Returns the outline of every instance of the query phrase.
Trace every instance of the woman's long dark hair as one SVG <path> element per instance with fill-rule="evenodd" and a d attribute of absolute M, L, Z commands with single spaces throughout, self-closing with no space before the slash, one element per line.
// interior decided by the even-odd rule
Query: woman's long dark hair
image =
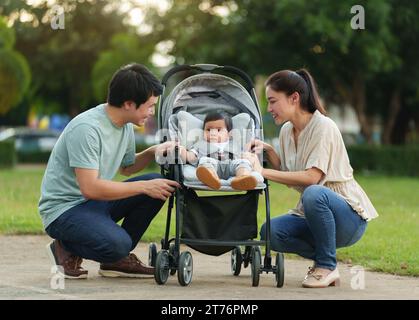
<path fill-rule="evenodd" d="M 309 72 L 304 68 L 296 71 L 286 70 L 279 71 L 269 76 L 264 86 L 269 86 L 273 90 L 277 92 L 284 92 L 288 96 L 296 92 L 298 92 L 300 96 L 300 103 L 303 109 L 313 114 L 317 110 L 318 110 L 325 115 L 326 111 L 320 100 L 318 93 L 316 84 Z"/>

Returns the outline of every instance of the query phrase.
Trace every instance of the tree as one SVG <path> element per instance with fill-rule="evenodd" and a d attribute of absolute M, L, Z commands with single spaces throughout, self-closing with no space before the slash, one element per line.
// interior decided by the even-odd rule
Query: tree
<path fill-rule="evenodd" d="M 366 102 L 367 98 L 366 91 L 367 82 L 380 72 L 389 72 L 395 68 L 399 62 L 394 49 L 396 42 L 395 36 L 391 32 L 388 22 L 390 18 L 391 8 L 389 4 L 380 0 L 374 0 L 363 3 L 365 9 L 367 26 L 366 30 L 352 30 L 350 22 L 352 17 L 350 10 L 354 2 L 346 0 L 330 2 L 320 1 L 293 1 L 279 1 L 274 4 L 256 1 L 245 1 L 236 14 L 245 17 L 236 29 L 237 39 L 249 39 L 244 43 L 246 55 L 241 56 L 245 65 L 251 66 L 252 73 L 260 72 L 267 73 L 280 69 L 295 69 L 305 66 L 311 70 L 319 84 L 324 97 L 330 102 L 350 103 L 356 111 L 362 132 L 368 142 L 372 141 L 371 113 Z M 257 55 L 261 56 L 258 60 Z"/>
<path fill-rule="evenodd" d="M 401 62 L 392 72 L 381 75 L 381 78 L 384 83 L 382 87 L 383 94 L 387 94 L 387 103 L 388 107 L 385 113 L 385 119 L 383 137 L 383 142 L 387 144 L 391 143 L 396 144 L 400 144 L 404 143 L 410 122 L 416 119 L 416 125 L 419 133 L 419 63 L 418 59 L 419 51 L 419 3 L 404 0 L 400 1 L 396 1 L 392 0 L 392 16 L 390 28 L 398 38 L 398 42 L 396 48 L 396 53 Z"/>
<path fill-rule="evenodd" d="M 23 56 L 20 53 L 13 49 L 15 41 L 15 35 L 13 29 L 8 28 L 3 18 L 0 15 L 0 115 L 7 113 L 10 109 L 18 104 L 23 97 L 29 86 L 31 76 L 29 67 L 27 62 Z"/>
<path fill-rule="evenodd" d="M 97 102 L 94 96 L 91 76 L 93 67 L 99 56 L 100 52 L 109 48 L 112 36 L 117 33 L 128 32 L 132 27 L 125 24 L 123 14 L 117 10 L 116 1 L 112 0 L 91 0 L 87 1 L 77 0 L 58 0 L 54 2 L 64 8 L 65 26 L 64 30 L 59 29 L 55 30 L 51 27 L 51 8 L 46 0 L 35 6 L 29 6 L 22 2 L 18 6 L 15 1 L 0 0 L 3 5 L 3 13 L 7 15 L 9 20 L 15 18 L 13 26 L 17 35 L 16 47 L 28 60 L 32 69 L 33 77 L 30 100 L 40 105 L 42 112 L 48 112 L 48 106 L 53 106 L 55 112 L 64 112 L 74 116 L 84 109 Z M 23 15 L 27 19 L 20 19 Z"/>
<path fill-rule="evenodd" d="M 108 84 L 113 74 L 119 67 L 132 62 L 141 62 L 151 69 L 153 68 L 149 60 L 154 51 L 154 43 L 148 42 L 146 37 L 140 38 L 134 33 L 128 34 L 116 34 L 112 37 L 110 49 L 101 52 L 93 68 L 92 74 L 94 93 L 97 100 L 102 101 L 106 96 Z"/>
<path fill-rule="evenodd" d="M 393 142 L 386 136 L 393 137 L 396 130 L 401 124 L 407 128 L 406 113 L 405 107 L 411 101 L 410 113 L 418 105 L 417 100 L 413 99 L 419 77 L 416 72 L 418 50 L 419 16 L 418 6 L 406 1 L 384 0 L 357 1 L 365 8 L 365 30 L 352 30 L 351 25 L 352 14 L 351 9 L 355 3 L 351 0 L 329 1 L 282 0 L 273 2 L 252 0 L 236 1 L 201 1 L 183 0 L 178 2 L 162 17 L 155 15 L 151 17 L 161 40 L 172 40 L 175 44 L 171 53 L 176 56 L 178 62 L 187 61 L 195 62 L 210 61 L 233 64 L 242 68 L 252 76 L 267 75 L 279 69 L 296 69 L 304 66 L 312 71 L 319 85 L 321 92 L 328 102 L 352 105 L 356 111 L 362 132 L 368 142 L 372 142 L 372 116 L 379 115 L 385 123 L 385 142 Z M 221 6 L 228 9 L 228 16 L 216 15 L 216 8 Z M 409 95 L 409 99 L 404 98 L 403 92 Z M 401 78 L 408 73 L 408 77 Z"/>

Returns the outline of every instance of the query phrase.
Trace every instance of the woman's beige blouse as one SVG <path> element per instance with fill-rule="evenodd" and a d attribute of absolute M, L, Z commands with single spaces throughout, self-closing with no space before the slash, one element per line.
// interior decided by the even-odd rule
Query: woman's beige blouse
<path fill-rule="evenodd" d="M 325 116 L 316 110 L 307 126 L 301 132 L 298 138 L 298 146 L 295 145 L 293 131 L 293 126 L 291 122 L 285 123 L 281 129 L 279 137 L 280 148 L 279 153 L 282 171 L 303 171 L 315 167 L 321 170 L 325 175 L 319 184 L 329 188 L 343 197 L 347 202 L 363 219 L 370 220 L 376 218 L 378 215 L 374 207 L 366 194 L 361 187 L 354 179 L 347 152 L 340 132 L 333 120 Z M 300 199 L 296 209 L 289 211 L 291 213 L 304 216 L 304 210 Z M 292 187 L 302 194 L 304 187 Z"/>

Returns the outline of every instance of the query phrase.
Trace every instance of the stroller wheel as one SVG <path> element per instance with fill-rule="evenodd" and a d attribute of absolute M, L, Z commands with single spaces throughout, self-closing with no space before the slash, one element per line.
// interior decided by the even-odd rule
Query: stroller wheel
<path fill-rule="evenodd" d="M 171 243 L 169 249 L 169 255 L 173 260 L 174 262 L 176 258 L 175 255 L 175 244 L 173 243 Z M 171 268 L 170 271 L 170 275 L 174 275 L 176 273 L 177 269 L 175 268 Z"/>
<path fill-rule="evenodd" d="M 181 286 L 186 286 L 190 284 L 192 280 L 193 268 L 193 262 L 191 253 L 187 251 L 186 251 L 182 253 L 181 254 L 179 258 L 178 273 L 178 280 Z"/>
<path fill-rule="evenodd" d="M 252 282 L 252 286 L 258 286 L 259 284 L 261 265 L 261 253 L 260 248 L 256 247 L 253 247 L 251 255 L 251 272 Z"/>
<path fill-rule="evenodd" d="M 276 271 L 275 273 L 276 285 L 278 288 L 283 287 L 284 281 L 284 257 L 283 253 L 277 253 L 276 258 Z"/>
<path fill-rule="evenodd" d="M 157 254 L 157 247 L 156 243 L 151 243 L 150 242 L 149 247 L 148 264 L 153 267 L 155 267 L 156 260 Z"/>
<path fill-rule="evenodd" d="M 241 267 L 243 260 L 243 259 L 240 247 L 238 246 L 236 246 L 231 252 L 231 271 L 233 275 L 237 276 L 239 275 L 241 271 Z"/>
<path fill-rule="evenodd" d="M 165 284 L 168 278 L 169 274 L 169 256 L 167 251 L 166 250 L 161 250 L 158 254 L 157 253 L 156 262 L 154 274 L 155 281 L 159 284 Z"/>
<path fill-rule="evenodd" d="M 243 256 L 243 265 L 246 269 L 251 261 L 251 257 L 252 247 L 250 246 L 246 246 L 245 249 Z"/>
<path fill-rule="evenodd" d="M 254 249 L 258 251 L 260 256 L 262 256 L 262 252 L 260 246 L 256 246 L 253 248 L 256 248 Z"/>

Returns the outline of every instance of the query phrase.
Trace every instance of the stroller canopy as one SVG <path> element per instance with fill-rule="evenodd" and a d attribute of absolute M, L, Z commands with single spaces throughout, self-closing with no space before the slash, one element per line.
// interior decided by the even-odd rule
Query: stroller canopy
<path fill-rule="evenodd" d="M 262 129 L 262 123 L 259 108 L 245 88 L 237 81 L 224 75 L 208 73 L 203 73 L 188 77 L 179 83 L 165 99 L 162 103 L 159 112 L 159 129 L 168 129 L 170 116 L 181 110 L 191 113 L 202 120 L 209 111 L 217 111 L 226 113 L 232 116 L 242 113 L 247 113 L 254 121 L 255 125 L 255 129 Z"/>

